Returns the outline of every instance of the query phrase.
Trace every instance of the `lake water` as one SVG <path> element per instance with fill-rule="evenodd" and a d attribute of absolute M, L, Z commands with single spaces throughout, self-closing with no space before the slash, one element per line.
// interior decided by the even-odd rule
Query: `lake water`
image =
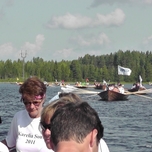
<path fill-rule="evenodd" d="M 80 95 L 86 101 L 94 108 L 95 108 L 99 115 L 101 120 L 104 127 L 104 138 L 111 152 L 152 152 L 152 93 L 142 97 L 135 95 L 130 95 L 127 101 L 117 101 L 111 102 L 101 101 L 99 95 L 93 95 L 87 94 L 89 95 Z M 19 88 L 20 87 L 14 84 L 4 83 L 0 83 L 0 115 L 2 119 L 2 124 L 0 124 L 0 140 L 4 139 L 6 135 L 11 122 L 12 118 L 16 112 L 24 108 L 23 104 L 20 101 L 20 95 L 18 92 Z M 60 87 L 48 87 L 46 97 L 47 97 L 46 102 L 48 101 L 60 91 Z M 131 84 L 129 85 L 125 85 L 125 88 L 130 88 Z M 146 88 L 150 88 L 152 86 L 145 85 Z M 145 98 L 148 96 L 150 98 Z"/>

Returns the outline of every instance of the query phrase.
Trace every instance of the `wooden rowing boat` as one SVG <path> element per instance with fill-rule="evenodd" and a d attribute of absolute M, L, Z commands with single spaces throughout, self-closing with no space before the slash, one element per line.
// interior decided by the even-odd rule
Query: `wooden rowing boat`
<path fill-rule="evenodd" d="M 111 101 L 126 100 L 127 100 L 127 99 L 129 95 L 128 95 L 121 93 L 111 90 L 107 90 L 99 93 L 98 94 L 101 98 L 102 100 Z"/>
<path fill-rule="evenodd" d="M 129 89 L 126 91 L 132 92 L 136 92 L 136 94 L 146 94 L 145 92 L 140 92 L 141 91 L 145 90 L 147 89 L 143 86 L 137 86 L 135 87 L 134 87 L 130 89 Z M 137 92 L 139 91 L 139 93 Z"/>

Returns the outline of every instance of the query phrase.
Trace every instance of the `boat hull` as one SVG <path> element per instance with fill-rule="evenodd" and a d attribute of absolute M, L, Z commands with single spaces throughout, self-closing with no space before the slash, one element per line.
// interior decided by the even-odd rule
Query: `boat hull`
<path fill-rule="evenodd" d="M 87 88 L 87 86 L 79 86 L 75 85 L 76 88 L 81 88 L 79 89 Z"/>
<path fill-rule="evenodd" d="M 98 94 L 101 98 L 102 100 L 111 101 L 127 100 L 127 99 L 129 95 L 124 94 L 110 90 L 106 90 L 106 91 L 101 92 Z"/>

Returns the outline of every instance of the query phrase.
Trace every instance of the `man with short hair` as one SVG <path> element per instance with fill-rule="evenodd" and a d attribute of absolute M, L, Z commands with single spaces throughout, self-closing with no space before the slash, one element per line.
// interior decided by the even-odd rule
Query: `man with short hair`
<path fill-rule="evenodd" d="M 99 117 L 96 111 L 86 102 L 79 102 L 77 103 L 69 103 L 58 109 L 54 114 L 51 120 L 50 126 L 51 134 L 51 143 L 55 152 L 98 152 L 98 145 L 100 140 L 103 136 L 103 131 L 104 129 L 102 125 Z"/>

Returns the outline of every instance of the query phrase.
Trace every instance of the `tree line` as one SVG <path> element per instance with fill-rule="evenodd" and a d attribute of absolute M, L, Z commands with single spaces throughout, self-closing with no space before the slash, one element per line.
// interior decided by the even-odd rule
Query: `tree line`
<path fill-rule="evenodd" d="M 80 57 L 76 60 L 68 61 L 63 60 L 59 62 L 51 60 L 52 61 L 46 61 L 39 57 L 35 58 L 35 57 L 30 61 L 25 61 L 23 64 L 23 61 L 19 59 L 17 61 L 13 61 L 9 59 L 5 61 L 0 61 L 0 82 L 9 81 L 7 82 L 22 81 L 31 76 L 37 76 L 43 80 L 49 82 L 55 82 L 55 80 L 59 81 L 63 80 L 66 82 L 78 82 L 76 81 L 84 82 L 87 77 L 91 83 L 95 81 L 102 82 L 104 78 L 104 80 L 114 82 L 133 82 L 138 81 L 139 74 L 142 76 L 143 82 L 147 82 L 152 81 L 152 53 L 149 51 L 145 52 L 133 51 L 128 50 L 124 52 L 120 50 L 117 52 L 98 56 L 86 54 L 84 57 Z M 118 75 L 118 65 L 131 69 L 132 71 L 130 76 Z"/>

